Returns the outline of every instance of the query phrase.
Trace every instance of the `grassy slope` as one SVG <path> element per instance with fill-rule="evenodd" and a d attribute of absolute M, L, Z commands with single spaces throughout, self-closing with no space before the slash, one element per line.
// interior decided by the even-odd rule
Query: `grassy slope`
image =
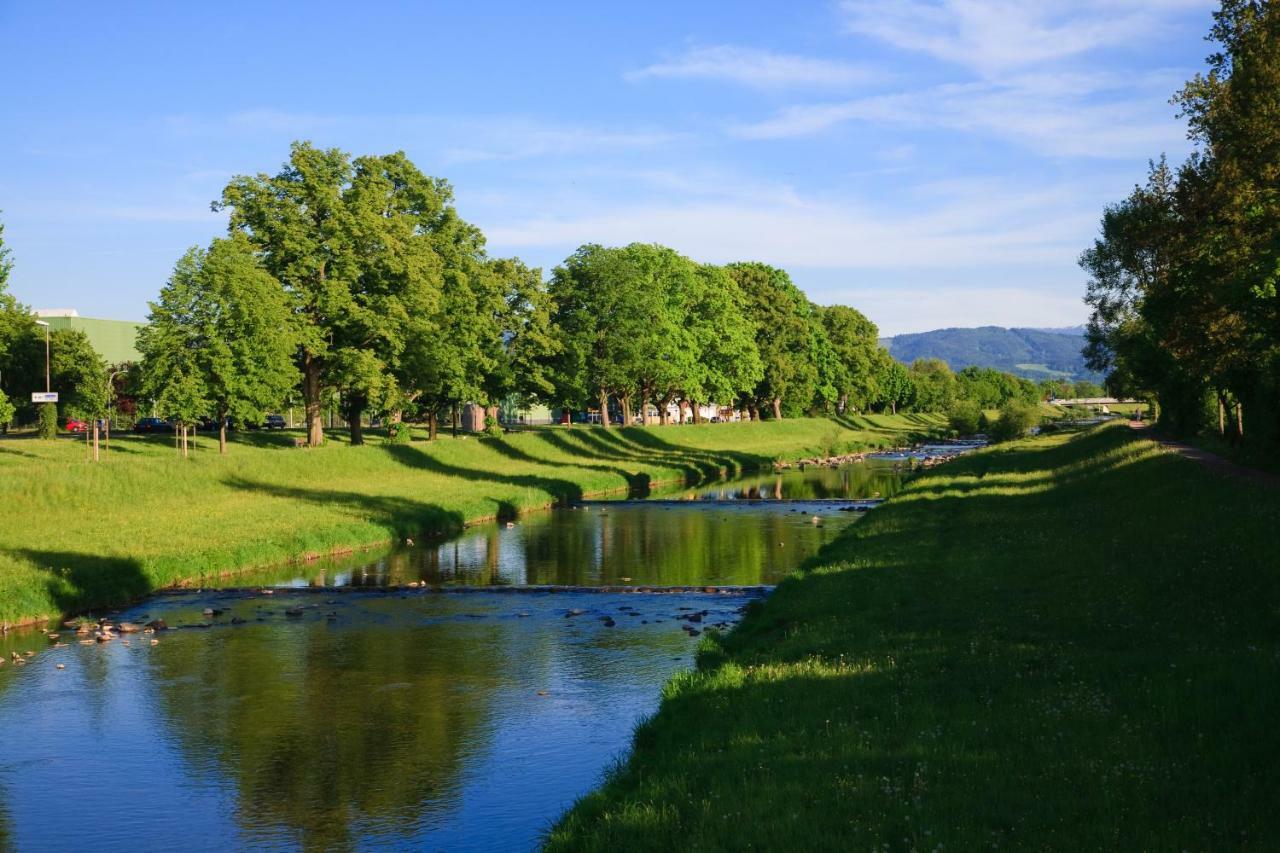
<path fill-rule="evenodd" d="M 951 849 L 1002 847 L 1061 849 L 1280 849 L 1280 727 L 1280 566 L 1274 545 L 1280 490 L 1222 479 L 1115 425 L 1081 434 L 1046 437 L 984 452 L 928 473 L 829 547 L 809 570 L 786 582 L 730 636 L 705 641 L 698 670 L 669 683 L 658 715 L 638 730 L 633 758 L 555 827 L 551 849 Z"/>
<path fill-rule="evenodd" d="M 335 441 L 314 451 L 293 449 L 293 435 L 252 433 L 242 436 L 226 458 L 218 456 L 211 439 L 203 436 L 192 460 L 176 458 L 170 437 L 117 439 L 105 463 L 87 465 L 82 442 L 0 439 L 0 621 L 13 622 L 121 602 L 176 581 L 414 534 L 453 530 L 466 521 L 546 506 L 554 500 L 654 481 L 691 480 L 818 452 L 898 444 L 941 423 L 940 419 L 917 415 L 792 421 L 616 430 L 583 427 L 543 429 L 496 440 L 475 438 L 390 445 L 373 436 L 365 447 L 353 448 Z"/>

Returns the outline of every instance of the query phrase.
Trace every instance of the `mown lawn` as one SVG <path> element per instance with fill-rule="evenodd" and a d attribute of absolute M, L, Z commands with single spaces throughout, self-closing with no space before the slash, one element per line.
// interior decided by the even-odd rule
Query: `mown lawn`
<path fill-rule="evenodd" d="M 927 473 L 832 544 L 807 570 L 786 581 L 729 636 L 704 642 L 697 670 L 669 683 L 658 715 L 638 729 L 631 758 L 559 822 L 548 839 L 551 850 L 971 850 L 978 849 L 1135 850 L 1280 849 L 1280 560 L 1276 546 L 1280 489 L 1221 478 L 1116 425 L 994 448 Z"/>
<path fill-rule="evenodd" d="M 451 532 L 469 520 L 508 515 L 589 493 L 669 481 L 693 481 L 765 466 L 774 460 L 904 443 L 942 425 L 941 418 L 912 415 L 606 430 L 592 427 L 546 428 L 495 439 L 472 436 L 391 445 L 372 435 L 367 446 L 349 447 L 340 433 L 315 450 L 293 448 L 295 433 L 247 433 L 237 436 L 228 456 L 219 457 L 214 440 L 202 435 L 190 459 L 177 457 L 171 437 L 118 436 L 100 464 L 87 463 L 83 441 L 0 438 L 0 621 L 13 623 L 124 602 L 171 583 L 407 536 Z"/>

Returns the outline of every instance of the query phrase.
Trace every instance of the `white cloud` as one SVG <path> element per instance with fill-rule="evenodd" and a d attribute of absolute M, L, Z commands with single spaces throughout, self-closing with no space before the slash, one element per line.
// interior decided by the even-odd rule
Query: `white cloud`
<path fill-rule="evenodd" d="M 990 75 L 1157 37 L 1166 30 L 1171 11 L 1202 9 L 1208 11 L 1215 5 L 1208 0 L 1075 0 L 1066 4 L 1041 0 L 842 0 L 839 6 L 847 31 L 882 41 L 900 49 L 919 52 Z"/>
<path fill-rule="evenodd" d="M 456 121 L 448 123 L 447 142 L 440 155 L 445 164 L 514 160 L 541 157 L 561 157 L 593 152 L 633 150 L 664 146 L 688 137 L 684 134 L 649 128 L 610 129 L 583 125 L 560 125 L 516 117 Z"/>
<path fill-rule="evenodd" d="M 994 325 L 1020 327 L 1050 327 L 1074 325 L 1084 321 L 1089 314 L 1078 289 L 1069 286 L 1053 289 L 1004 286 L 1000 287 L 949 286 L 909 287 L 881 286 L 870 288 L 855 285 L 845 288 L 810 288 L 810 297 L 820 303 L 841 303 L 855 306 L 876 323 L 882 335 L 886 336 L 944 328 Z"/>
<path fill-rule="evenodd" d="M 651 126 L 612 127 L 598 124 L 559 122 L 522 115 L 480 115 L 458 116 L 410 113 L 398 114 L 344 114 L 318 115 L 255 109 L 224 115 L 181 115 L 165 117 L 160 124 L 175 136 L 234 140 L 272 138 L 280 139 L 282 156 L 288 140 L 311 137 L 321 146 L 335 145 L 355 152 L 405 150 L 428 151 L 442 165 L 576 155 L 641 149 L 672 144 L 690 135 Z"/>
<path fill-rule="evenodd" d="M 723 45 L 691 49 L 681 56 L 628 73 L 627 78 L 633 80 L 652 78 L 695 78 L 719 80 L 760 88 L 780 88 L 798 86 L 845 86 L 865 82 L 879 76 L 869 69 L 848 62 L 777 53 L 758 49 Z"/>
<path fill-rule="evenodd" d="M 1096 199 L 1080 200 L 1074 187 L 1056 187 L 1026 194 L 984 181 L 964 187 L 919 188 L 909 207 L 916 212 L 894 214 L 854 204 L 780 194 L 748 204 L 737 198 L 690 198 L 682 202 L 655 202 L 614 206 L 574 204 L 562 199 L 556 206 L 568 212 L 558 216 L 516 214 L 504 220 L 496 216 L 482 224 L 495 252 L 552 249 L 567 251 L 585 242 L 623 244 L 635 241 L 664 243 L 706 262 L 757 259 L 782 266 L 839 269 L 941 269 L 1003 267 L 1013 264 L 1072 266 L 1097 218 Z"/>
<path fill-rule="evenodd" d="M 1021 144 L 1043 155 L 1118 158 L 1142 157 L 1183 146 L 1184 132 L 1165 100 L 1176 87 L 1180 74 L 1173 72 L 1126 77 L 1099 75 L 1019 75 L 997 82 L 952 83 L 926 89 L 826 103 L 792 106 L 763 121 L 730 127 L 730 134 L 747 139 L 782 139 L 816 134 L 850 121 L 918 128 L 936 128 L 981 134 Z"/>

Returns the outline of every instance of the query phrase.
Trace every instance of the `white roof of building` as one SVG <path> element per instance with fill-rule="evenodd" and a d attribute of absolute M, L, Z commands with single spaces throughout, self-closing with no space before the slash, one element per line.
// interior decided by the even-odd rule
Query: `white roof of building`
<path fill-rule="evenodd" d="M 32 311 L 33 316 L 44 318 L 67 317 L 79 317 L 78 310 L 70 308 L 53 308 L 51 309 L 36 309 Z"/>

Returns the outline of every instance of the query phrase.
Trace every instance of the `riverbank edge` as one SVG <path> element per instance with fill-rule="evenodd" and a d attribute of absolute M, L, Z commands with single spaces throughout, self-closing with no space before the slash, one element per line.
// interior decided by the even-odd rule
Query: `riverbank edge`
<path fill-rule="evenodd" d="M 136 595 L 109 601 L 91 602 L 72 610 L 12 618 L 0 626 L 5 630 L 34 629 L 104 610 L 117 610 L 132 606 L 159 592 L 197 588 L 211 579 L 224 580 L 258 571 L 316 562 L 321 559 L 345 556 L 362 551 L 371 551 L 392 546 L 402 538 L 399 532 L 388 531 L 389 535 L 353 542 L 339 542 L 324 551 L 308 550 L 283 559 L 237 564 L 228 568 L 186 576 Z M 873 452 L 904 450 L 918 442 L 938 436 L 943 429 L 941 424 L 935 429 L 902 433 L 911 444 L 883 447 L 870 442 L 854 442 L 841 453 L 822 459 L 832 461 Z M 419 531 L 418 536 L 426 542 L 446 541 L 471 526 L 503 519 L 502 512 L 471 516 L 430 532 Z M 776 471 L 779 464 L 813 459 L 812 447 L 792 449 L 739 474 L 745 475 Z M 564 503 L 561 498 L 547 495 L 546 499 L 514 506 L 515 517 L 552 510 Z M 694 486 L 725 478 L 730 473 L 728 468 L 720 467 L 715 478 L 706 477 L 690 484 L 688 477 L 650 480 L 649 487 L 682 484 Z M 582 492 L 581 498 L 596 497 L 627 492 L 630 486 Z M 303 531 L 312 536 L 325 537 L 326 529 L 316 528 Z M 215 554 L 204 556 L 216 563 L 219 555 Z M 635 473 L 647 474 L 642 464 Z"/>
<path fill-rule="evenodd" d="M 901 793 L 916 787 L 908 812 L 916 811 L 927 782 L 919 775 L 933 758 L 910 750 L 918 744 L 902 737 L 896 724 L 890 751 L 900 756 L 910 752 L 903 778 L 885 776 L 887 760 L 873 757 L 864 768 L 848 763 L 859 747 L 833 752 L 839 773 L 830 781 L 844 792 L 822 789 L 822 759 L 805 751 L 816 747 L 804 732 L 793 746 L 785 743 L 788 731 L 816 723 L 819 739 L 824 722 L 830 738 L 832 721 L 840 714 L 856 715 L 840 727 L 858 729 L 857 713 L 867 714 L 866 701 L 876 701 L 871 693 L 851 707 L 831 695 L 810 699 L 800 683 L 788 689 L 776 682 L 764 703 L 777 718 L 757 721 L 760 702 L 748 703 L 733 695 L 750 687 L 764 693 L 770 680 L 785 678 L 784 668 L 810 678 L 873 677 L 872 655 L 882 656 L 892 670 L 906 668 L 893 655 L 912 652 L 911 644 L 898 651 L 842 646 L 824 649 L 817 637 L 840 622 L 855 622 L 866 615 L 859 607 L 876 606 L 870 597 L 838 612 L 820 606 L 807 623 L 797 604 L 818 589 L 832 593 L 841 576 L 866 575 L 870 587 L 872 575 L 902 574 L 907 577 L 949 572 L 953 567 L 937 561 L 937 549 L 922 547 L 930 532 L 921 530 L 905 537 L 901 531 L 903 517 L 919 511 L 918 504 L 967 497 L 974 487 L 955 487 L 946 467 L 925 473 L 876 512 L 877 530 L 852 528 L 778 585 L 776 593 L 752 605 L 741 622 L 724 634 L 710 634 L 702 641 L 694 667 L 673 677 L 664 687 L 659 709 L 638 724 L 630 749 L 590 792 L 555 819 L 544 838 L 544 850 L 635 850 L 668 849 L 674 838 L 693 848 L 712 837 L 733 847 L 733 837 L 764 849 L 783 843 L 805 846 L 797 839 L 806 832 L 817 832 L 811 849 L 854 849 L 831 830 L 860 823 L 897 843 L 899 833 L 909 833 L 900 841 L 912 849 L 943 849 L 946 833 L 926 833 L 918 815 L 901 818 Z M 1071 436 L 1047 435 L 987 448 L 970 455 L 958 474 L 980 483 L 988 474 L 1018 469 L 1000 462 L 998 454 L 1041 455 L 1058 476 L 1079 481 L 1110 476 L 1120 468 L 1145 466 L 1154 481 L 1182 496 L 1210 486 L 1195 469 L 1146 436 L 1136 436 L 1126 445 L 1119 424 L 1104 424 Z M 883 814 L 859 813 L 851 800 L 840 803 L 865 776 L 887 796 L 872 802 Z M 1153 668 L 1180 686 L 1183 663 L 1190 670 L 1201 662 L 1177 657 L 1173 649 L 1162 649 Z M 978 778 L 959 782 L 969 792 L 983 792 L 1001 818 L 1008 817 L 1009 807 Z M 1061 438 L 1096 442 L 1093 453 L 1082 458 L 1062 460 Z M 931 629 L 917 623 L 898 627 L 917 641 L 944 629 L 945 620 L 956 618 L 954 613 L 940 613 L 941 622 Z M 968 795 L 948 791 L 944 815 L 951 819 L 964 812 Z M 1038 648 L 1019 650 L 1031 665 L 1013 673 L 1017 680 L 1044 663 Z M 1232 483 L 1219 477 L 1214 487 L 1239 488 L 1238 503 L 1249 506 L 1250 483 Z M 796 834 L 797 828 L 816 812 L 842 817 Z M 1224 807 L 1216 813 L 1206 807 L 1223 837 L 1233 831 Z M 1206 815 L 1181 814 L 1181 825 L 1205 825 Z M 877 539 L 894 542 L 866 554 L 853 546 L 869 544 Z M 733 797 L 745 784 L 751 792 L 768 791 L 745 802 Z M 1039 806 L 1035 787 L 1025 787 L 1020 792 L 1030 801 L 1019 806 Z M 901 595 L 917 595 L 900 591 L 881 603 L 902 608 Z M 812 767 L 795 779 L 782 764 Z M 731 828 L 721 822 L 732 808 L 739 823 Z M 1239 513 L 1226 515 L 1239 525 L 1254 524 Z M 1013 764 L 1028 760 L 1020 741 Z M 914 602 L 908 606 L 928 618 L 927 606 Z M 930 667 L 946 674 L 947 668 L 930 659 Z M 974 688 L 957 682 L 955 694 Z M 970 614 L 979 624 L 985 617 L 981 612 Z M 798 713 L 812 701 L 813 713 Z M 1030 647 L 1031 641 L 1025 634 L 1017 640 Z M 1237 837 L 1252 837 L 1254 826 Z M 944 718 L 955 710 L 936 709 Z M 1249 644 L 1245 648 L 1258 653 L 1260 646 Z M 1123 850 L 1134 838 L 1116 844 Z M 876 554 L 893 558 L 877 563 Z M 1023 531 L 1005 530 L 1013 538 Z M 1161 562 L 1147 553 L 1151 565 Z M 1147 815 L 1147 831 L 1155 826 Z M 1214 577 L 1210 583 L 1230 584 Z M 1017 495 L 1016 486 L 1004 498 Z M 887 630 L 881 618 L 878 630 Z M 929 686 L 915 688 L 927 694 Z M 1239 809 L 1250 814 L 1247 803 Z"/>

